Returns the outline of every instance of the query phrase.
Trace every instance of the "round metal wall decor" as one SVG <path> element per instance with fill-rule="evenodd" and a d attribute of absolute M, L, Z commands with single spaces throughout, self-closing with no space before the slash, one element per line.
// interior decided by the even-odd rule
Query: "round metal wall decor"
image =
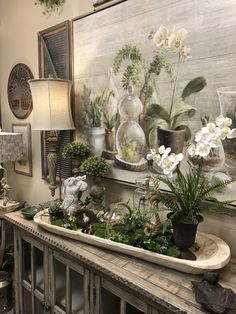
<path fill-rule="evenodd" d="M 26 64 L 19 63 L 14 66 L 9 76 L 8 83 L 8 99 L 9 105 L 13 113 L 17 118 L 22 119 L 26 118 L 31 112 L 33 107 L 33 103 L 32 98 L 30 87 L 28 83 L 28 79 L 33 79 L 33 74 Z"/>

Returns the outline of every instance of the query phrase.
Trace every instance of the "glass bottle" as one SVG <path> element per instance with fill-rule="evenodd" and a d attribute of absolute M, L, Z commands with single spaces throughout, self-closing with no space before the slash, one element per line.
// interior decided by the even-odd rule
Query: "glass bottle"
<path fill-rule="evenodd" d="M 145 176 L 140 176 L 142 177 L 139 177 L 135 180 L 136 188 L 133 193 L 133 208 L 134 210 L 145 211 L 151 208 L 150 199 L 149 188 L 150 178 Z"/>
<path fill-rule="evenodd" d="M 139 116 L 142 112 L 143 106 L 139 98 L 134 95 L 134 91 L 133 87 L 130 87 L 127 92 L 127 93 L 121 100 L 119 104 L 119 111 L 121 118 L 122 122 L 119 127 L 117 131 L 116 138 L 116 146 L 118 154 L 119 159 L 127 163 L 138 163 L 143 157 L 143 152 L 145 145 L 145 135 L 143 130 L 138 122 Z"/>

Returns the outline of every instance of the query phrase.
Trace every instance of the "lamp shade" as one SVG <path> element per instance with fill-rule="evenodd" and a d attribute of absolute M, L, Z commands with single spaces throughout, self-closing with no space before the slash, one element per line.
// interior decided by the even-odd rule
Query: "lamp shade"
<path fill-rule="evenodd" d="M 72 117 L 70 99 L 72 82 L 67 80 L 49 78 L 47 79 L 33 79 L 28 81 L 30 86 L 33 100 L 33 130 L 64 130 L 75 129 L 74 124 Z"/>
<path fill-rule="evenodd" d="M 5 162 L 21 160 L 23 157 L 23 145 L 22 134 L 16 133 L 14 133 L 0 132 L 0 162 Z"/>

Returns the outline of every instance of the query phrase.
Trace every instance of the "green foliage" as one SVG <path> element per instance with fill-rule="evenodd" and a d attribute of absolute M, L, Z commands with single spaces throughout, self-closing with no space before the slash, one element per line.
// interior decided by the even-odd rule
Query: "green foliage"
<path fill-rule="evenodd" d="M 137 149 L 137 145 L 136 141 L 132 140 L 129 140 L 129 138 L 124 138 L 122 143 L 121 144 L 121 156 L 122 160 L 132 163 L 138 162 L 139 158 L 138 152 Z"/>
<path fill-rule="evenodd" d="M 207 85 L 206 81 L 204 77 L 197 77 L 193 79 L 184 87 L 181 97 L 183 100 L 193 94 L 199 92 Z"/>
<path fill-rule="evenodd" d="M 172 193 L 169 193 L 165 191 L 157 190 L 156 195 L 164 206 L 171 211 L 171 220 L 180 222 L 197 224 L 199 215 L 205 210 L 215 209 L 224 207 L 229 202 L 221 202 L 213 198 L 214 193 L 221 191 L 232 181 L 230 180 L 224 180 L 214 179 L 211 181 L 202 175 L 202 167 L 200 162 L 197 166 L 190 165 L 189 169 L 184 175 L 177 166 L 177 177 L 173 180 L 163 176 L 156 177 L 161 181 L 166 184 Z M 206 200 L 213 200 L 216 202 L 212 203 L 206 202 Z"/>
<path fill-rule="evenodd" d="M 169 75 L 171 79 L 172 82 L 173 78 L 173 66 L 169 59 L 168 58 L 165 52 L 165 50 L 160 48 L 161 49 L 156 50 L 155 54 L 149 66 L 148 71 L 149 74 L 156 74 L 158 77 L 160 74 L 162 69 L 166 69 L 165 70 Z"/>
<path fill-rule="evenodd" d="M 145 224 L 148 224 L 150 221 L 150 213 L 148 212 L 133 211 L 131 216 L 128 214 L 125 216 L 123 224 L 116 228 L 115 232 L 111 232 L 112 235 L 109 238 L 110 240 L 121 243 L 148 250 L 154 252 L 176 257 L 180 255 L 179 251 L 173 243 L 172 240 L 172 236 L 170 232 L 162 233 L 160 228 L 159 233 L 154 235 L 147 235 L 145 232 Z"/>
<path fill-rule="evenodd" d="M 143 69 L 144 68 L 144 64 L 141 52 L 140 51 L 135 45 L 127 44 L 125 46 L 120 49 L 119 50 L 116 55 L 113 64 L 114 73 L 116 74 L 120 71 L 122 64 L 126 61 L 128 61 L 132 63 L 130 65 L 129 63 L 123 73 L 122 80 L 122 85 L 125 91 L 126 90 L 127 90 L 130 85 L 136 86 L 137 87 L 141 85 L 141 81 L 140 77 Z"/>
<path fill-rule="evenodd" d="M 88 175 L 97 176 L 95 177 L 100 177 L 104 175 L 108 172 L 111 171 L 111 167 L 109 163 L 103 158 L 98 156 L 92 156 L 94 157 L 89 157 L 88 159 L 84 161 L 80 167 L 80 171 L 85 174 Z"/>
<path fill-rule="evenodd" d="M 65 0 L 36 0 L 35 3 L 35 5 L 43 5 L 45 8 L 45 12 L 44 10 L 43 14 L 50 13 L 52 11 L 58 10 L 65 2 Z"/>
<path fill-rule="evenodd" d="M 69 143 L 63 148 L 62 155 L 65 158 L 80 158 L 87 157 L 91 156 L 91 150 L 89 145 L 85 143 L 77 141 L 73 141 L 75 142 Z"/>
<path fill-rule="evenodd" d="M 107 114 L 105 110 L 103 112 L 104 122 L 105 128 L 110 131 L 112 131 L 112 129 L 117 125 L 118 119 L 118 115 L 119 117 L 118 113 L 117 113 L 111 117 L 110 118 L 108 114 Z"/>
<path fill-rule="evenodd" d="M 86 122 L 88 126 L 93 127 L 100 127 L 102 123 L 102 115 L 107 104 L 108 104 L 110 97 L 114 97 L 114 93 L 115 92 L 111 91 L 104 90 L 101 95 L 97 95 L 94 99 L 95 100 L 91 100 L 90 95 L 91 97 L 91 90 L 84 85 L 83 95 L 81 97 L 84 103 L 84 111 L 86 115 Z"/>

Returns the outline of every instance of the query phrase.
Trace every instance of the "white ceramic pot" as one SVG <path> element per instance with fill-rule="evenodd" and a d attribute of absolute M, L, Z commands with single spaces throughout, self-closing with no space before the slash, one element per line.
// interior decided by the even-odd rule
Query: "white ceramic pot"
<path fill-rule="evenodd" d="M 105 140 L 105 129 L 102 127 L 95 127 L 91 128 L 87 127 L 86 130 L 87 139 L 89 144 L 90 144 L 92 151 L 94 155 L 101 156 L 102 152 L 104 148 Z"/>

